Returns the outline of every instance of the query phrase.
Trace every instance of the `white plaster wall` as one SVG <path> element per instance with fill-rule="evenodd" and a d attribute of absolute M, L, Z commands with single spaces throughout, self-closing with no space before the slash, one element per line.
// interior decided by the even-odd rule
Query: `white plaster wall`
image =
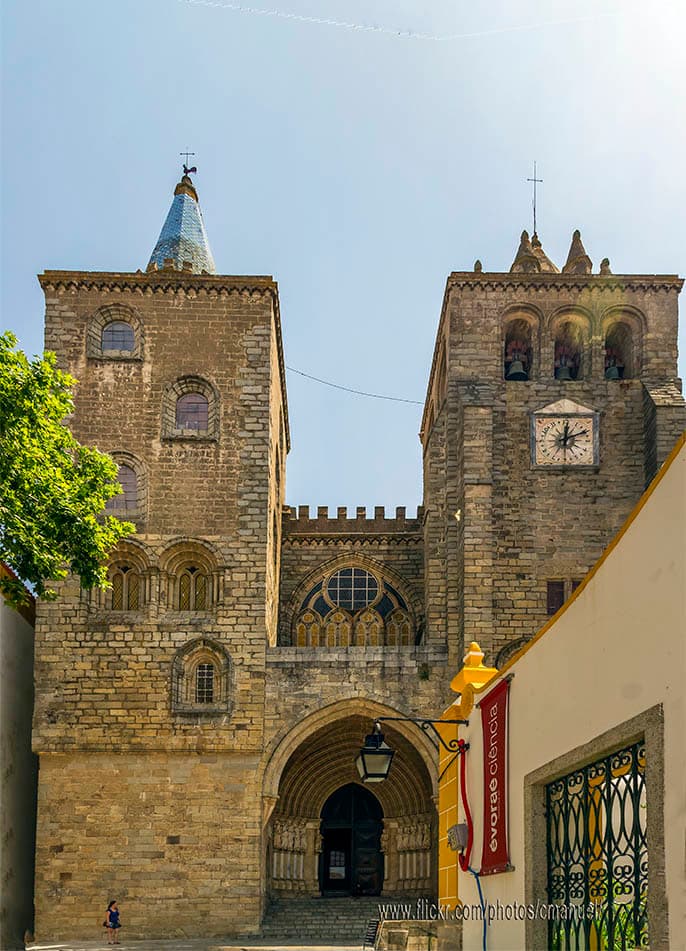
<path fill-rule="evenodd" d="M 666 887 L 669 907 L 670 949 L 686 948 L 686 520 L 686 445 L 681 450 L 613 550 L 557 621 L 506 673 L 514 673 L 510 695 L 509 748 L 509 824 L 510 860 L 516 870 L 481 879 L 486 902 L 525 902 L 525 839 L 524 782 L 526 775 L 659 703 L 664 705 Z M 475 708 L 462 735 L 471 745 L 467 765 L 467 788 L 476 825 L 471 866 L 480 868 L 482 836 L 482 748 L 480 711 Z M 525 949 L 525 922 L 496 922 L 488 930 L 489 951 Z M 479 904 L 473 876 L 460 872 L 459 893 L 461 901 Z M 467 922 L 463 931 L 465 951 L 481 948 L 481 923 Z"/>

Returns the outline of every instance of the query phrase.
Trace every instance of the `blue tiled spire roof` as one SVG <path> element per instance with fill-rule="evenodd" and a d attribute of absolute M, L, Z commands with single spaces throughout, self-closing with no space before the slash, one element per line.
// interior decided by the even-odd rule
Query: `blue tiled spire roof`
<path fill-rule="evenodd" d="M 191 179 L 185 174 L 175 189 L 173 201 L 148 265 L 148 270 L 172 266 L 178 269 L 188 269 L 188 261 L 192 273 L 206 272 L 215 275 L 216 269 L 205 229 L 196 191 Z"/>

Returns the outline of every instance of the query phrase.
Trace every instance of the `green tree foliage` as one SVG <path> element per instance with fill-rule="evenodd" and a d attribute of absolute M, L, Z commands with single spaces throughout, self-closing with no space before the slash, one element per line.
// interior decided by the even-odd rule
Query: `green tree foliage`
<path fill-rule="evenodd" d="M 102 513 L 107 500 L 121 491 L 117 478 L 117 464 L 107 455 L 79 444 L 64 422 L 73 410 L 72 388 L 76 381 L 57 368 L 54 353 L 30 361 L 17 347 L 17 338 L 11 333 L 0 334 L 0 558 L 25 582 L 31 585 L 39 596 L 50 599 L 56 596 L 51 584 L 72 572 L 78 575 L 84 588 L 108 587 L 106 557 L 118 540 L 136 530 L 133 525 Z M 0 591 L 11 604 L 18 604 L 26 598 L 22 584 L 14 579 L 0 577 Z"/>

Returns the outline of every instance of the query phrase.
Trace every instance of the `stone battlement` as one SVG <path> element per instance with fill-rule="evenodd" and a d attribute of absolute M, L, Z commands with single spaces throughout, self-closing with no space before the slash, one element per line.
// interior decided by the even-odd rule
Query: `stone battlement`
<path fill-rule="evenodd" d="M 349 514 L 346 506 L 338 507 L 335 516 L 330 516 L 328 506 L 319 506 L 311 514 L 309 505 L 301 505 L 297 507 L 285 506 L 283 514 L 283 529 L 285 534 L 317 534 L 402 533 L 412 533 L 421 531 L 423 521 L 424 509 L 421 505 L 417 507 L 416 517 L 407 517 L 405 506 L 396 506 L 394 515 L 387 516 L 385 506 L 374 506 L 372 516 L 368 516 L 366 506 L 359 506 Z"/>

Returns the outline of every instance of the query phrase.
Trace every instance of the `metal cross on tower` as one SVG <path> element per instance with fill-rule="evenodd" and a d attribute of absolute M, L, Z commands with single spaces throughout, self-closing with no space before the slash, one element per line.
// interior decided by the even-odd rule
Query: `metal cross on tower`
<path fill-rule="evenodd" d="M 184 174 L 187 175 L 192 172 L 196 172 L 198 168 L 194 167 L 190 168 L 188 164 L 189 157 L 195 155 L 195 153 L 190 151 L 186 151 L 184 152 L 178 153 L 185 158 L 183 165 Z"/>
<path fill-rule="evenodd" d="M 534 161 L 533 172 L 533 178 L 527 178 L 527 182 L 533 182 L 533 232 L 535 236 L 537 234 L 536 213 L 536 203 L 537 193 L 536 189 L 537 183 L 542 183 L 544 180 L 536 178 L 536 167 L 537 169 L 536 161 Z"/>

